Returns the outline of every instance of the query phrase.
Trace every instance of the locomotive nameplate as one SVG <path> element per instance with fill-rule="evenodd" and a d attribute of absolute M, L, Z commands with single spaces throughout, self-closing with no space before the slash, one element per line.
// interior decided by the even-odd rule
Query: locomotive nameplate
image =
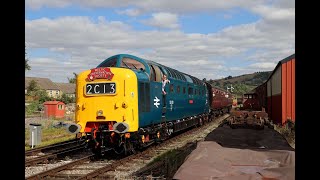
<path fill-rule="evenodd" d="M 116 84 L 114 83 L 87 83 L 85 87 L 85 93 L 86 95 L 90 95 L 107 94 L 115 94 L 116 92 Z"/>

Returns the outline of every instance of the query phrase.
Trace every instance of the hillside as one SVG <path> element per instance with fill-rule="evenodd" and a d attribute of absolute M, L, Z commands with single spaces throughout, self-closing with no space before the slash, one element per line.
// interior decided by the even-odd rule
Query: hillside
<path fill-rule="evenodd" d="M 220 87 L 224 89 L 230 88 L 232 84 L 233 90 L 233 94 L 239 95 L 240 96 L 244 93 L 250 92 L 251 90 L 260 85 L 267 80 L 270 75 L 273 72 L 271 71 L 266 71 L 264 72 L 257 72 L 250 74 L 246 74 L 234 77 L 230 76 L 220 79 L 206 81 L 208 82 L 212 85 L 215 86 Z"/>

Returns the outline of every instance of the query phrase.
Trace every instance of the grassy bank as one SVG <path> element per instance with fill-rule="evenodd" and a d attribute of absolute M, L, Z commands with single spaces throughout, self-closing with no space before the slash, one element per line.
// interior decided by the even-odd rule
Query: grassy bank
<path fill-rule="evenodd" d="M 274 129 L 280 133 L 287 141 L 292 148 L 295 148 L 295 130 L 294 128 L 290 128 L 287 126 L 274 125 Z"/>
<path fill-rule="evenodd" d="M 49 145 L 69 140 L 75 138 L 75 135 L 73 134 L 68 133 L 64 127 L 55 128 L 54 125 L 60 122 L 56 120 L 51 120 L 49 121 L 45 121 L 41 123 L 41 144 L 40 144 L 35 147 L 40 147 Z M 30 132 L 30 128 L 28 127 L 29 128 L 25 128 L 25 150 L 27 150 L 31 149 L 30 144 L 31 133 Z"/>

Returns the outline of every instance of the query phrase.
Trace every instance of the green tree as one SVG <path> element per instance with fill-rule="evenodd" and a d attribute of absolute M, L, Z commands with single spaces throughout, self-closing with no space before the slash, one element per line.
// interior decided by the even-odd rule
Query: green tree
<path fill-rule="evenodd" d="M 33 80 L 31 80 L 27 88 L 28 94 L 28 96 L 32 97 L 33 100 L 30 105 L 27 106 L 25 110 L 26 114 L 31 114 L 37 111 L 43 110 L 43 104 L 45 101 L 49 101 L 54 99 L 50 97 L 49 97 L 46 91 L 42 89 L 41 90 L 37 83 L 37 82 Z"/>
<path fill-rule="evenodd" d="M 65 104 L 74 103 L 75 103 L 75 98 L 74 97 L 70 97 L 65 94 L 61 94 L 63 95 L 57 100 L 64 102 Z"/>
<path fill-rule="evenodd" d="M 39 90 L 39 87 L 36 81 L 35 80 L 31 80 L 27 88 L 27 90 L 28 94 Z"/>
<path fill-rule="evenodd" d="M 236 84 L 232 87 L 234 87 L 234 90 L 233 90 L 235 94 L 240 95 L 245 94 L 243 93 L 247 93 L 251 90 L 247 85 L 243 84 Z"/>
<path fill-rule="evenodd" d="M 27 106 L 25 108 L 25 112 L 27 115 L 31 115 L 32 114 L 36 111 L 37 111 L 39 106 L 38 102 L 33 102 L 31 103 Z"/>
<path fill-rule="evenodd" d="M 70 84 L 71 83 L 75 84 L 76 82 L 77 74 L 74 72 L 73 71 L 74 77 L 73 78 L 69 78 L 68 76 L 68 80 Z"/>
<path fill-rule="evenodd" d="M 225 80 L 230 79 L 232 79 L 232 76 L 230 74 L 229 76 L 225 78 Z"/>
<path fill-rule="evenodd" d="M 31 68 L 28 63 L 29 60 L 28 59 L 26 56 L 27 56 L 26 47 L 25 45 L 25 70 L 31 70 Z"/>
<path fill-rule="evenodd" d="M 45 101 L 50 101 L 54 99 L 54 98 L 48 96 L 47 92 L 44 90 L 39 90 L 35 92 L 35 96 L 37 97 L 39 104 L 40 107 Z"/>

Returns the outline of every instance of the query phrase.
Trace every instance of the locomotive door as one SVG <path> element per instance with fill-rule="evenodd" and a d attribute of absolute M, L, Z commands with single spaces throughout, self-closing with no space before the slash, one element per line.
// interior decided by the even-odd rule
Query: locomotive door
<path fill-rule="evenodd" d="M 156 90 L 155 95 L 158 95 L 158 93 L 160 93 L 159 96 L 160 96 L 161 100 L 160 99 L 161 105 L 162 107 L 163 105 L 163 103 L 162 92 L 161 88 L 162 90 L 162 82 L 161 84 L 163 74 L 159 67 L 156 65 L 150 65 L 151 67 L 151 71 L 154 75 L 154 78 L 152 80 L 158 83 L 155 83 L 155 89 L 157 89 L 157 92 Z M 160 88 L 157 87 L 159 86 Z"/>
<path fill-rule="evenodd" d="M 163 103 L 162 88 L 162 82 L 161 84 L 163 72 L 161 70 L 157 65 L 152 65 L 151 63 L 150 68 L 151 72 L 150 77 L 150 85 L 151 97 L 153 98 L 151 103 L 152 111 L 152 112 L 156 113 L 154 114 L 156 118 L 157 119 L 155 123 L 160 123 L 161 121 L 161 117 L 163 109 L 164 101 Z"/>

